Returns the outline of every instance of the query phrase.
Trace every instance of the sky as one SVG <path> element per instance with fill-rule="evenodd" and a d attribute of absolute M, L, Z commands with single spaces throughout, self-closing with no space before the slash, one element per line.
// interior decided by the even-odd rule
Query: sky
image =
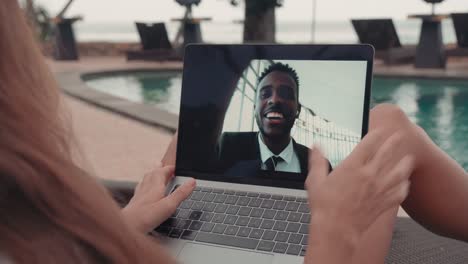
<path fill-rule="evenodd" d="M 183 15 L 184 9 L 173 0 L 75 0 L 66 15 L 80 15 L 84 16 L 85 21 L 92 22 L 131 21 L 139 20 L 156 21 L 166 21 Z M 422 0 L 317 0 L 317 20 L 326 21 L 341 21 L 353 18 L 384 17 L 390 17 L 396 19 L 406 19 L 408 14 L 430 13 L 430 6 Z M 243 18 L 243 7 L 231 7 L 229 0 L 202 0 L 201 4 L 194 8 L 194 15 L 204 17 L 210 17 L 216 21 L 230 21 Z M 284 6 L 277 10 L 277 21 L 306 21 L 311 20 L 313 5 L 311 0 L 284 0 Z M 438 5 L 436 10 L 440 13 L 463 12 L 468 12 L 468 0 L 447 0 Z M 36 2 L 47 8 L 53 15 L 57 14 L 67 0 L 36 0 Z"/>

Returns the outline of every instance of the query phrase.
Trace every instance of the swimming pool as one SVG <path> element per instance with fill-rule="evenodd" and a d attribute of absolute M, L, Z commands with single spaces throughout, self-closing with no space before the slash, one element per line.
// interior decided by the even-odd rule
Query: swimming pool
<path fill-rule="evenodd" d="M 372 105 L 387 102 L 399 105 L 410 118 L 414 122 L 424 128 L 432 139 L 443 149 L 460 163 L 464 168 L 468 170 L 468 81 L 427 80 L 386 78 L 374 78 L 372 93 Z M 93 89 L 135 102 L 149 104 L 177 114 L 179 110 L 181 79 L 181 72 L 160 72 L 149 71 L 145 72 L 116 73 L 105 75 L 98 75 L 85 78 L 86 84 Z"/>

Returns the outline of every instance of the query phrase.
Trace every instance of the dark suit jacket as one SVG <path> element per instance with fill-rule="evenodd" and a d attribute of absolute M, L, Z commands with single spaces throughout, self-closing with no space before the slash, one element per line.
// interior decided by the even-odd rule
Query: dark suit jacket
<path fill-rule="evenodd" d="M 261 158 L 260 149 L 258 141 L 258 132 L 226 132 L 221 135 L 217 148 L 217 153 L 218 159 L 224 169 L 224 175 L 231 176 L 248 176 L 246 177 L 256 176 L 259 172 L 261 168 Z M 309 148 L 297 143 L 293 140 L 293 148 L 298 157 L 301 170 L 301 175 L 307 175 L 308 169 L 308 160 Z"/>

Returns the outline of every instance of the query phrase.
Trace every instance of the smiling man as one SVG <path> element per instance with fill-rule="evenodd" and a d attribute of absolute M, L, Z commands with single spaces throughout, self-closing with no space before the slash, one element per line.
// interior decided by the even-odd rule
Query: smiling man
<path fill-rule="evenodd" d="M 264 70 L 258 79 L 255 103 L 255 118 L 260 132 L 224 132 L 218 145 L 218 158 L 225 164 L 226 174 L 230 175 L 254 172 L 255 170 L 293 172 L 307 175 L 308 148 L 295 142 L 290 134 L 293 126 L 300 113 L 301 106 L 298 100 L 299 92 L 299 79 L 295 70 L 286 64 L 274 63 Z"/>

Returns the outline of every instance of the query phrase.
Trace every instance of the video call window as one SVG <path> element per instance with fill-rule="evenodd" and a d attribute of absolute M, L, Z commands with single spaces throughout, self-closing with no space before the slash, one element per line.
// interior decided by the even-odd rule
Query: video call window
<path fill-rule="evenodd" d="M 243 148 L 244 155 L 260 155 L 261 170 L 303 173 L 307 170 L 308 148 L 315 144 L 319 145 L 329 161 L 331 169 L 341 162 L 352 150 L 361 139 L 367 61 L 326 61 L 286 60 L 252 60 L 240 77 L 226 113 L 219 142 L 219 158 L 225 160 L 230 158 L 231 148 Z M 239 165 L 232 161 L 234 167 Z"/>

